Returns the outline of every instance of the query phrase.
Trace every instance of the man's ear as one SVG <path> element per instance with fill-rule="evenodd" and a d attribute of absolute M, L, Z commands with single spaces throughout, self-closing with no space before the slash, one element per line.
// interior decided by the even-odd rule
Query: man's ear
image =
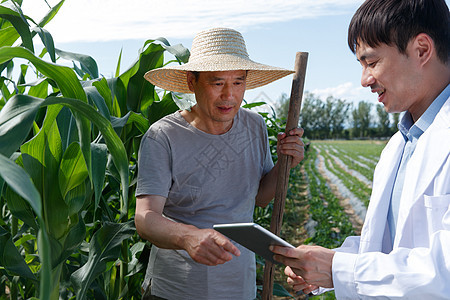
<path fill-rule="evenodd" d="M 188 71 L 187 74 L 187 83 L 190 91 L 193 92 L 194 92 L 194 87 L 193 82 L 196 81 L 195 75 L 191 72 Z"/>
<path fill-rule="evenodd" d="M 419 64 L 422 66 L 426 64 L 431 58 L 435 53 L 435 46 L 434 42 L 430 36 L 428 34 L 424 33 L 420 33 L 414 38 L 413 45 L 414 49 L 414 54 L 419 60 Z"/>

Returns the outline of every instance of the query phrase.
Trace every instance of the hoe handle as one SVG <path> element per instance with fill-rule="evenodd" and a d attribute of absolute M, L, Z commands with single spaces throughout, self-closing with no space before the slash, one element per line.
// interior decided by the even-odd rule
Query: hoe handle
<path fill-rule="evenodd" d="M 289 131 L 299 126 L 298 125 L 300 111 L 304 86 L 308 54 L 307 52 L 297 52 L 295 62 L 295 72 L 293 79 L 289 107 L 285 133 L 289 136 Z M 270 231 L 279 236 L 281 229 L 286 195 L 288 187 L 290 168 L 292 157 L 290 156 L 281 154 L 278 159 L 279 167 L 273 211 L 271 219 Z M 269 261 L 265 261 L 264 278 L 262 298 L 263 300 L 267 300 L 271 299 L 273 290 L 273 281 L 274 269 L 273 264 Z"/>

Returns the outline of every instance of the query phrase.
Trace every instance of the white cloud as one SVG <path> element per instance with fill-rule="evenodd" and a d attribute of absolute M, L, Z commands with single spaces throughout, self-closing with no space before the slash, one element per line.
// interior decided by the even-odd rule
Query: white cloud
<path fill-rule="evenodd" d="M 172 38 L 191 38 L 197 31 L 214 26 L 227 26 L 243 31 L 247 28 L 258 25 L 304 18 L 310 18 L 347 13 L 360 4 L 362 0 L 285 0 L 281 1 L 265 0 L 212 0 L 208 1 L 192 0 L 166 0 L 162 1 L 148 0 L 78 0 L 65 2 L 57 15 L 46 27 L 59 42 L 85 41 L 100 41 L 130 39 L 144 39 L 161 36 Z M 47 9 L 44 1 L 30 0 L 23 3 L 23 11 L 37 21 L 43 17 Z M 59 1 L 53 0 L 47 0 L 50 5 L 54 5 Z"/>
<path fill-rule="evenodd" d="M 365 88 L 361 86 L 356 86 L 351 82 L 346 82 L 335 86 L 322 89 L 315 89 L 310 92 L 324 101 L 327 97 L 331 96 L 352 102 L 357 103 L 362 100 L 367 101 L 373 103 L 377 103 L 376 95 L 372 94 L 369 88 Z"/>

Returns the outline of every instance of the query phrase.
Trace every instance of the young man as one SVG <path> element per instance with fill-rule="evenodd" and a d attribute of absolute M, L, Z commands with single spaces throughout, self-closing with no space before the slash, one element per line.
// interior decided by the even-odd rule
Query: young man
<path fill-rule="evenodd" d="M 385 148 L 375 169 L 373 190 L 361 236 L 347 238 L 341 247 L 334 250 L 304 245 L 292 250 L 275 246 L 275 259 L 287 265 L 285 272 L 294 288 L 308 293 L 318 287 L 334 288 L 337 299 L 450 299 L 450 73 L 449 10 L 444 0 L 367 0 L 356 12 L 349 27 L 349 45 L 362 66 L 361 84 L 378 94 L 378 98 L 388 112 L 406 112 L 399 125 L 399 132 L 394 135 Z"/>
<path fill-rule="evenodd" d="M 272 163 L 265 122 L 260 115 L 240 107 L 246 89 L 258 87 L 292 73 L 291 71 L 260 64 L 250 60 L 241 34 L 233 29 L 216 28 L 200 32 L 194 39 L 189 62 L 184 65 L 163 68 L 150 71 L 144 76 L 152 83 L 167 90 L 195 94 L 196 104 L 189 110 L 178 111 L 153 124 L 142 140 L 139 157 L 139 166 L 135 223 L 139 235 L 152 243 L 152 247 L 144 287 L 147 291 L 144 299 L 160 298 L 169 299 L 254 299 L 256 295 L 256 268 L 254 254 L 211 228 L 216 223 L 252 222 L 254 205 L 265 206 L 274 198 L 278 166 Z M 289 136 L 279 135 L 277 152 L 292 156 L 292 168 L 303 159 L 302 129 L 293 129 Z"/>

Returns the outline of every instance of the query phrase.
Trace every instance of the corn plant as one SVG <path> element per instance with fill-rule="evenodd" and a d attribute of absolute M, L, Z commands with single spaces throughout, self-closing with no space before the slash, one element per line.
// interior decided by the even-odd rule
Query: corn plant
<path fill-rule="evenodd" d="M 0 175 L 0 299 L 56 299 L 87 298 L 104 299 L 139 299 L 143 265 L 140 260 L 145 247 L 136 234 L 134 226 L 134 193 L 137 152 L 141 137 L 152 122 L 177 109 L 170 93 L 160 98 L 151 84 L 143 79 L 143 74 L 150 69 L 164 66 L 164 51 L 172 52 L 179 63 L 186 62 L 189 54 L 188 50 L 180 45 L 173 47 L 164 39 L 146 41 L 136 62 L 120 74 L 120 56 L 115 78 L 100 77 L 95 60 L 91 57 L 56 49 L 51 34 L 43 28 L 55 15 L 63 4 L 64 0 L 49 9 L 48 13 L 40 22 L 36 22 L 21 11 L 21 1 L 3 0 L 0 5 Z M 34 38 L 39 38 L 44 46 L 40 54 L 36 53 Z M 61 60 L 69 60 L 74 63 L 72 68 L 57 64 Z M 17 62 L 26 61 L 17 66 Z"/>

